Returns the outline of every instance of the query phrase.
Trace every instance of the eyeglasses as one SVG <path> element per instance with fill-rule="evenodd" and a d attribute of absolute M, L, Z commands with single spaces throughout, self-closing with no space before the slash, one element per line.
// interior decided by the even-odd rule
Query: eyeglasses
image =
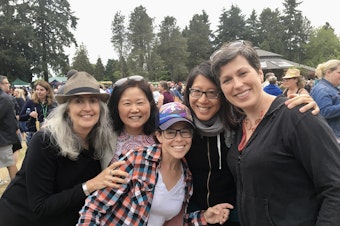
<path fill-rule="evenodd" d="M 0 82 L 2 84 L 4 84 L 7 85 L 11 83 L 7 82 Z"/>
<path fill-rule="evenodd" d="M 163 131 L 163 134 L 166 139 L 174 139 L 177 135 L 178 132 L 182 138 L 192 138 L 193 136 L 193 129 L 182 129 L 178 130 L 172 129 L 168 129 Z"/>
<path fill-rule="evenodd" d="M 204 93 L 208 99 L 215 99 L 219 98 L 219 93 L 220 95 L 219 91 L 212 90 L 210 91 L 202 91 L 197 89 L 191 88 L 188 90 L 190 91 L 190 95 L 195 98 L 200 98 Z"/>
<path fill-rule="evenodd" d="M 122 78 L 118 80 L 114 83 L 114 86 L 119 86 L 123 84 L 127 81 L 129 80 L 140 81 L 144 80 L 144 77 L 139 75 L 132 75 L 134 76 L 130 76 L 128 77 Z"/>
<path fill-rule="evenodd" d="M 234 48 L 239 48 L 245 46 L 247 44 L 246 41 L 242 40 L 235 40 L 237 41 L 233 41 L 225 44 L 220 48 L 211 54 L 210 59 L 210 61 L 213 61 L 214 57 L 219 54 L 222 50 L 229 47 Z"/>
<path fill-rule="evenodd" d="M 284 82 L 295 78 L 285 78 L 281 80 Z"/>

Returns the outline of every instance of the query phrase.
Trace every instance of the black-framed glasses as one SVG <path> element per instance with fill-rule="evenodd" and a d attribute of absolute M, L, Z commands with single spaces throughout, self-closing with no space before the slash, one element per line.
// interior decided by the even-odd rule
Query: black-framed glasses
<path fill-rule="evenodd" d="M 114 86 L 119 86 L 123 84 L 127 81 L 129 80 L 140 81 L 144 80 L 144 77 L 139 75 L 133 75 L 128 77 L 122 78 L 118 80 L 114 83 Z"/>
<path fill-rule="evenodd" d="M 168 129 L 163 131 L 163 134 L 166 139 L 174 139 L 177 135 L 178 132 L 182 138 L 192 138 L 193 136 L 193 129 L 186 128 L 188 129 L 181 129 L 177 130 L 173 129 Z"/>
<path fill-rule="evenodd" d="M 247 44 L 246 41 L 242 40 L 238 40 L 234 41 L 231 42 L 227 43 L 226 43 L 221 47 L 217 50 L 212 53 L 210 57 L 210 61 L 213 61 L 214 57 L 219 54 L 222 50 L 229 47 L 234 48 L 239 48 L 245 46 Z"/>
<path fill-rule="evenodd" d="M 190 95 L 195 98 L 200 98 L 204 93 L 208 99 L 218 99 L 220 94 L 219 91 L 214 90 L 206 91 L 202 91 L 197 89 L 191 88 L 188 90 L 190 91 Z"/>

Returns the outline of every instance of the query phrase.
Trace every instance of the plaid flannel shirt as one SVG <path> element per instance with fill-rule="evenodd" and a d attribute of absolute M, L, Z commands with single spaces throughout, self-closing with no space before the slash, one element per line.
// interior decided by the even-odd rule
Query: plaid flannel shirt
<path fill-rule="evenodd" d="M 138 226 L 147 225 L 155 187 L 157 180 L 157 168 L 159 165 L 161 157 L 161 144 L 156 144 L 152 146 L 130 151 L 123 157 L 126 162 L 120 169 L 130 174 L 128 183 L 123 185 L 119 189 L 109 188 L 105 188 L 97 191 L 88 197 L 83 207 L 80 212 L 80 217 L 77 225 L 96 225 L 119 226 L 134 225 Z M 182 159 L 186 186 L 185 187 L 185 198 L 182 210 L 185 210 L 192 194 L 192 177 L 185 159 Z M 203 215 L 203 211 L 198 211 L 188 214 L 184 214 L 183 211 L 179 213 L 183 216 L 183 225 L 207 225 Z"/>

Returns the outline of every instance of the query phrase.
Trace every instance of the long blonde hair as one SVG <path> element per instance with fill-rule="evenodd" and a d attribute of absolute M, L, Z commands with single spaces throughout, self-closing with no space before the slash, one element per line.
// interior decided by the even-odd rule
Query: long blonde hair
<path fill-rule="evenodd" d="M 19 94 L 15 97 L 18 98 L 22 98 L 25 102 L 26 100 L 26 96 L 24 94 L 24 90 L 20 88 L 15 88 L 14 92 L 15 91 Z"/>

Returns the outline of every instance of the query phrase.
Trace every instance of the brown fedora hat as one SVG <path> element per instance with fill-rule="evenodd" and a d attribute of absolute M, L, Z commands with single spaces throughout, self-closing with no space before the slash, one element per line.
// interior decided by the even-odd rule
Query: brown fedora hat
<path fill-rule="evenodd" d="M 82 71 L 78 72 L 77 72 L 68 79 L 63 88 L 63 94 L 57 94 L 55 97 L 56 101 L 60 104 L 64 103 L 72 96 L 79 95 L 83 95 L 87 94 L 94 95 L 98 96 L 103 102 L 107 101 L 110 95 L 111 94 L 105 93 L 101 93 L 100 91 L 100 87 L 99 83 L 93 76 L 86 72 Z"/>

